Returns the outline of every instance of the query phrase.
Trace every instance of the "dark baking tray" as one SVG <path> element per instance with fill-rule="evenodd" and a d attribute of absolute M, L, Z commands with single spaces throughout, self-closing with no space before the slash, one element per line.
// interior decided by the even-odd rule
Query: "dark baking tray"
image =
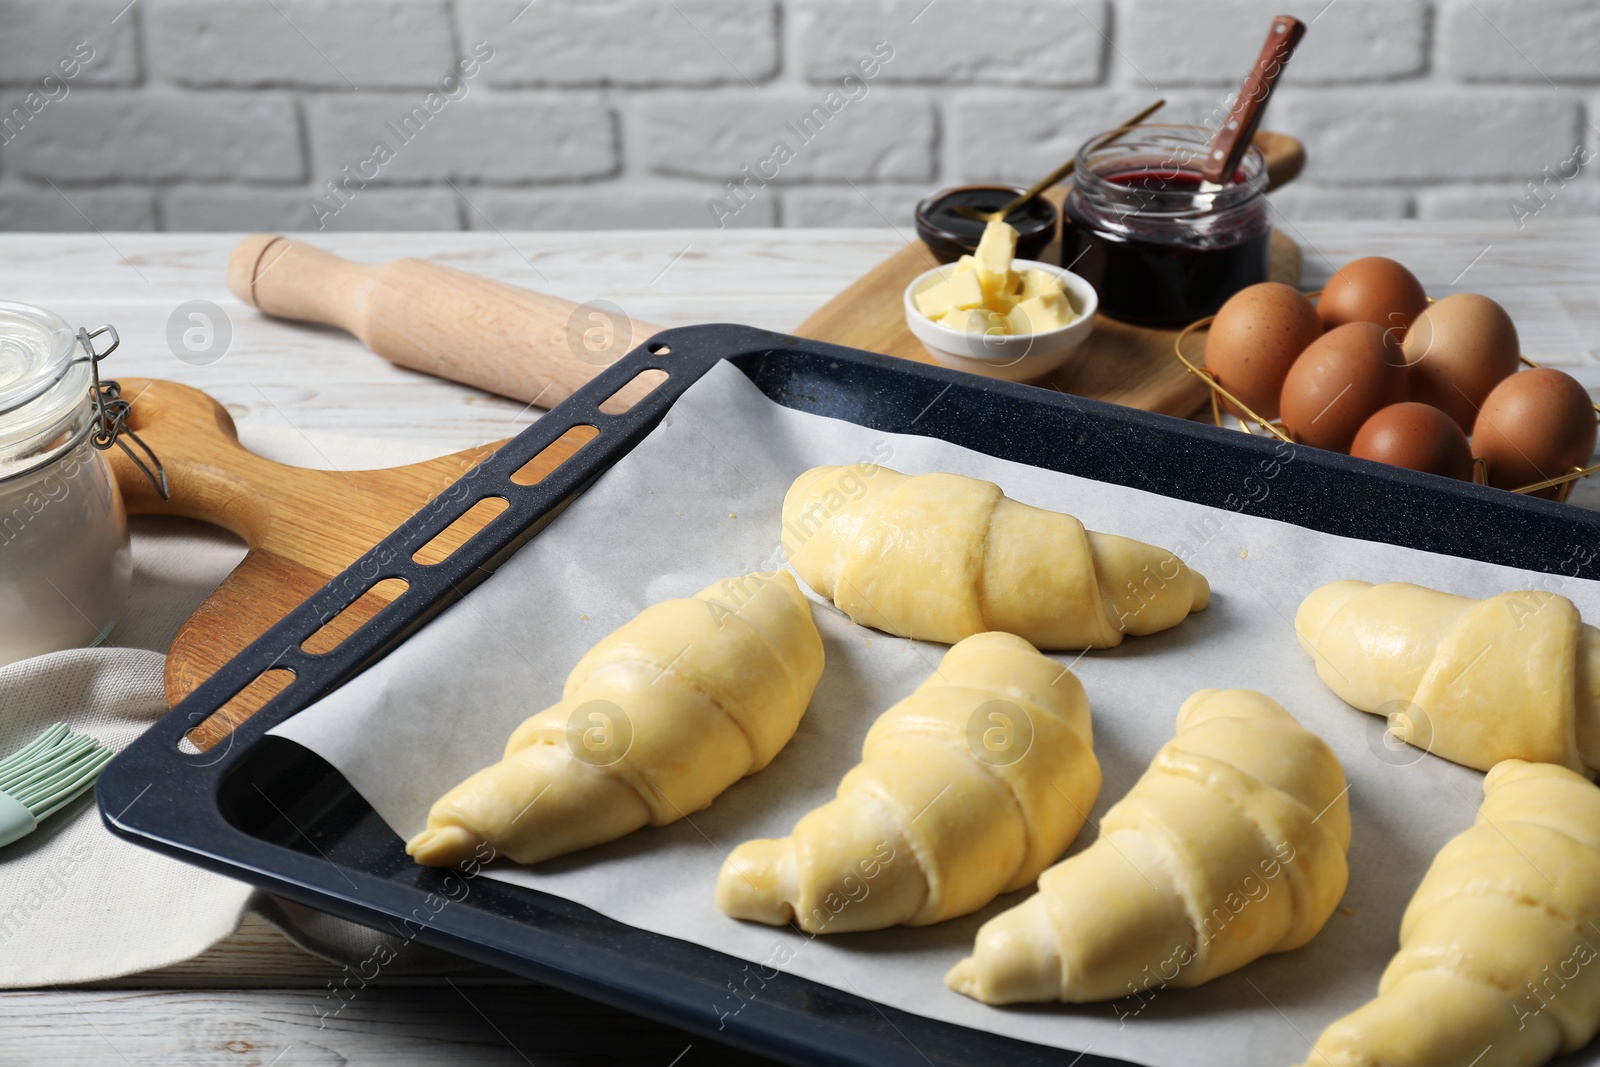
<path fill-rule="evenodd" d="M 265 732 L 363 670 L 475 584 L 649 433 L 680 395 L 718 361 L 727 359 L 778 404 L 883 430 L 932 436 L 1006 459 L 1351 536 L 1576 577 L 1600 578 L 1600 514 L 1089 400 L 738 326 L 712 325 L 659 333 L 500 449 L 221 669 L 110 764 L 97 785 L 101 815 L 112 832 L 170 855 L 372 927 L 409 932 L 422 942 L 790 1063 L 904 1067 L 990 1064 L 1017 1067 L 1064 1063 L 1062 1052 L 913 1015 L 691 944 L 623 925 L 563 899 L 481 878 L 468 880 L 410 862 L 397 838 L 337 771 L 313 753 Z M 188 731 L 273 666 L 293 670 L 294 682 L 220 744 L 205 753 L 179 747 Z M 331 652 L 312 656 L 299 644 L 373 585 L 392 576 L 407 580 L 410 589 Z M 411 555 L 475 503 L 492 495 L 510 502 L 503 513 L 443 563 L 418 565 Z M 510 476 L 568 430 L 583 424 L 600 432 L 571 459 L 533 487 L 513 484 Z M 667 381 L 625 414 L 601 414 L 599 404 L 641 371 L 667 371 Z M 1082 1067 L 1107 1067 L 1118 1062 L 1089 1054 Z"/>

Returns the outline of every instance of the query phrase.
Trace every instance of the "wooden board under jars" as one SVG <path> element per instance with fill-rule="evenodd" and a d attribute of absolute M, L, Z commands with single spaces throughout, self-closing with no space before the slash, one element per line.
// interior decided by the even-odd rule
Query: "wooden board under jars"
<path fill-rule="evenodd" d="M 1206 387 L 1173 358 L 1173 345 L 1178 331 L 1128 325 L 1100 314 L 1093 334 L 1058 371 L 1036 384 L 1077 395 L 1176 416 L 1191 416 L 1208 400 Z M 905 324 L 902 297 L 905 287 L 918 275 L 939 263 L 922 241 L 914 241 L 886 259 L 811 315 L 794 331 L 796 335 L 927 363 L 935 362 Z M 1284 134 L 1258 133 L 1256 143 L 1268 158 L 1269 188 L 1278 188 L 1293 179 L 1305 162 L 1303 145 Z M 1271 236 L 1269 279 L 1299 287 L 1303 263 L 1302 249 L 1289 236 L 1275 229 Z M 1060 185 L 1042 194 L 1059 208 L 1068 186 Z M 1042 253 L 1046 262 L 1060 262 L 1059 238 Z"/>

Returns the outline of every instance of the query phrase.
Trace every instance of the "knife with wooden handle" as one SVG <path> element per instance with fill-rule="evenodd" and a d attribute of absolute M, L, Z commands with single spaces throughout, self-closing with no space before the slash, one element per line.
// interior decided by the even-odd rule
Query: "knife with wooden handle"
<path fill-rule="evenodd" d="M 358 264 L 292 238 L 258 233 L 242 240 L 230 257 L 226 281 L 236 297 L 269 315 L 328 324 L 351 332 L 374 352 L 400 365 L 542 407 L 552 407 L 662 327 L 639 320 L 622 319 L 601 309 L 584 310 L 572 301 L 495 281 L 419 259 L 402 259 L 379 265 Z M 603 410 L 623 410 L 651 390 L 660 378 L 647 379 L 642 375 L 607 400 Z M 592 330 L 608 331 L 614 343 L 588 345 Z"/>
<path fill-rule="evenodd" d="M 1290 58 L 1307 31 L 1307 24 L 1290 16 L 1276 16 L 1258 57 L 1230 110 L 1227 119 L 1210 144 L 1201 171 L 1203 180 L 1220 187 L 1230 182 L 1248 147 L 1254 142 L 1269 99 Z M 1269 181 L 1271 177 L 1271 161 L 1268 157 Z"/>

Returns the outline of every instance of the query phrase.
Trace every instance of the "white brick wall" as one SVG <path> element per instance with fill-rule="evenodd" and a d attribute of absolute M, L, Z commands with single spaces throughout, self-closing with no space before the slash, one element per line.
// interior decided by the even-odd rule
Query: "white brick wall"
<path fill-rule="evenodd" d="M 499 87 L 620 85 L 630 86 L 753 84 L 771 81 L 779 72 L 778 8 L 771 0 L 549 0 L 463 0 L 458 5 L 464 40 L 493 42 L 498 56 L 485 74 L 489 83 Z"/>
<path fill-rule="evenodd" d="M 1329 183 L 1365 184 L 1380 175 L 1393 181 L 1435 183 L 1482 179 L 1512 180 L 1555 159 L 1564 158 L 1582 135 L 1582 106 L 1577 99 L 1543 88 L 1503 88 L 1491 94 L 1441 94 L 1420 88 L 1400 103 L 1388 87 L 1341 90 L 1287 97 L 1277 118 L 1319 151 L 1316 178 Z"/>
<path fill-rule="evenodd" d="M 413 86 L 432 81 L 456 60 L 449 9 L 443 0 L 368 0 L 348 3 L 327 3 L 320 0 L 274 0 L 270 3 L 168 0 L 149 7 L 144 19 L 147 56 L 152 70 L 166 71 L 171 81 L 195 87 L 224 86 L 248 87 L 284 85 L 330 89 L 360 89 Z"/>
<path fill-rule="evenodd" d="M 840 78 L 879 41 L 889 41 L 896 55 L 880 74 L 883 82 L 927 85 L 1000 84 L 1082 87 L 1101 80 L 1108 43 L 1106 34 L 1108 6 L 1103 0 L 1001 0 L 877 0 L 813 0 L 792 3 L 801 76 L 819 84 Z"/>
<path fill-rule="evenodd" d="M 306 111 L 315 185 L 339 177 L 346 166 L 363 178 L 357 164 L 373 155 L 373 147 L 380 142 L 393 149 L 393 162 L 373 169 L 376 183 L 456 182 L 525 183 L 608 177 L 617 171 L 618 159 L 612 111 L 603 105 L 544 94 L 491 95 L 469 84 L 465 97 L 444 103 L 436 114 L 418 103 L 421 93 L 331 93 L 307 101 Z"/>
<path fill-rule="evenodd" d="M 1236 87 L 1259 52 L 1266 28 L 1276 14 L 1289 14 L 1315 25 L 1288 68 L 1298 84 L 1325 84 L 1391 80 L 1418 75 L 1427 68 L 1428 5 L 1416 0 L 1337 0 L 1338 9 L 1331 8 L 1327 0 L 1225 0 L 1197 3 L 1192 0 L 1127 0 L 1123 5 L 1118 53 L 1137 79 L 1147 79 L 1157 85 L 1216 85 Z"/>
<path fill-rule="evenodd" d="M 1197 121 L 1225 106 L 1276 12 L 1314 20 L 1267 123 L 1307 140 L 1312 161 L 1299 182 L 1274 199 L 1290 218 L 1507 217 L 1544 201 L 1550 214 L 1600 214 L 1600 182 L 1591 163 L 1565 183 L 1549 175 L 1600 154 L 1600 5 L 1594 0 L 861 0 L 136 0 L 0 0 L 0 229 L 388 229 L 662 227 L 726 225 L 908 225 L 915 200 L 944 184 L 1001 178 L 1025 183 L 1065 159 L 1084 138 L 1162 95 L 1170 119 Z"/>
<path fill-rule="evenodd" d="M 630 148 L 646 172 L 700 178 L 713 182 L 732 177 L 743 182 L 746 168 L 759 179 L 773 173 L 776 185 L 809 182 L 931 181 L 935 176 L 935 112 L 929 102 L 909 97 L 875 97 L 870 89 L 858 102 L 845 104 L 836 115 L 819 104 L 819 94 L 800 91 L 724 93 L 709 98 L 698 94 L 659 93 L 639 102 L 632 115 Z M 794 150 L 794 159 L 785 165 L 772 151 L 780 140 Z M 764 174 L 761 168 L 768 158 L 773 160 Z"/>
<path fill-rule="evenodd" d="M 79 88 L 46 107 L 0 150 L 0 174 L 60 182 L 168 182 L 236 179 L 257 182 L 294 182 L 306 179 L 295 103 L 289 94 L 277 91 L 184 93 L 161 87 L 142 92 Z"/>

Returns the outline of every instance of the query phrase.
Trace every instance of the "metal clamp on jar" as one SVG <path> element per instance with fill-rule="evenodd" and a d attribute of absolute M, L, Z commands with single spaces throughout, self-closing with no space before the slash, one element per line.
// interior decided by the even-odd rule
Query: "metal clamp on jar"
<path fill-rule="evenodd" d="M 1092 138 L 1079 150 L 1074 183 L 1063 205 L 1063 265 L 1088 280 L 1099 293 L 1101 313 L 1136 325 L 1175 328 L 1216 312 L 1232 293 L 1268 278 L 1272 229 L 1264 195 L 1268 181 L 1265 159 L 1253 146 L 1246 151 L 1236 172 L 1223 184 L 1206 183 L 1201 174 L 1212 133 L 1199 127 L 1150 125 L 1117 136 L 1117 131 Z"/>
<path fill-rule="evenodd" d="M 47 310 L 0 300 L 0 664 L 62 649 L 95 645 L 108 635 L 123 611 L 132 574 L 126 515 L 117 484 L 102 452 L 115 445 L 125 450 L 166 499 L 166 477 L 160 462 L 125 424 L 130 407 L 113 381 L 100 382 L 97 363 L 120 344 L 113 327 L 74 331 L 63 319 Z M 109 335 L 110 343 L 102 352 L 95 349 L 96 339 Z"/>

